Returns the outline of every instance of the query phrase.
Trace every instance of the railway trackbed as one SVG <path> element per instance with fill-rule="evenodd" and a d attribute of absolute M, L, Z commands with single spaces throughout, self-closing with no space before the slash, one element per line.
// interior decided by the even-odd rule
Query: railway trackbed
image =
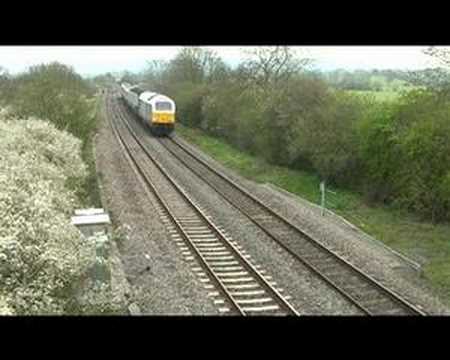
<path fill-rule="evenodd" d="M 220 313 L 238 315 L 300 315 L 288 301 L 289 296 L 282 294 L 283 289 L 278 288 L 271 278 L 261 266 L 250 260 L 245 251 L 218 226 L 212 220 L 171 177 L 164 169 L 162 165 L 153 157 L 139 139 L 128 122 L 127 117 L 113 95 L 109 95 L 107 99 L 108 118 L 118 143 L 133 170 L 149 196 L 153 195 L 159 201 L 155 206 L 159 215 L 171 234 L 172 239 L 176 242 L 186 260 L 192 264 L 194 270 L 210 294 Z"/>
<path fill-rule="evenodd" d="M 300 261 L 366 315 L 426 315 L 426 313 L 363 271 L 323 245 L 287 219 L 270 208 L 241 186 L 221 172 L 214 168 L 174 138 L 165 138 L 158 140 L 166 149 L 189 169 L 247 217 L 293 256 Z"/>
<path fill-rule="evenodd" d="M 428 315 L 424 311 L 409 302 L 401 296 L 355 266 L 342 257 L 326 247 L 281 215 L 277 213 L 222 172 L 215 169 L 180 142 L 172 138 L 166 138 L 158 140 L 166 149 L 200 179 L 206 183 L 228 202 L 237 209 L 296 259 L 305 265 L 316 275 L 358 309 L 362 314 L 371 315 Z M 124 109 L 119 107 L 124 121 L 127 122 L 127 116 Z"/>

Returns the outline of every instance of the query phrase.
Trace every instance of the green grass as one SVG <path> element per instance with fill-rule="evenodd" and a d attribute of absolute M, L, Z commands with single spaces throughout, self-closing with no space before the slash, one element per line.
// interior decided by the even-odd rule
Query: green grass
<path fill-rule="evenodd" d="M 393 208 L 381 206 L 374 207 L 366 205 L 361 195 L 356 193 L 340 189 L 329 189 L 337 194 L 327 193 L 327 207 L 331 209 L 366 232 L 392 248 L 423 264 L 423 275 L 441 298 L 450 306 L 450 224 L 442 224 L 434 225 L 428 222 L 421 221 L 409 213 Z M 259 158 L 240 151 L 221 140 L 207 135 L 203 132 L 197 129 L 188 128 L 178 124 L 177 133 L 207 153 L 222 164 L 243 176 L 259 183 L 271 183 L 312 202 L 318 204 L 320 200 L 319 187 L 319 178 L 313 174 L 307 172 L 271 165 Z"/>
<path fill-rule="evenodd" d="M 369 96 L 373 97 L 376 101 L 387 102 L 395 101 L 396 100 L 400 97 L 401 93 L 402 92 L 394 91 L 386 91 L 388 90 L 380 91 L 371 91 L 349 90 L 348 92 L 356 95 L 363 96 Z"/>

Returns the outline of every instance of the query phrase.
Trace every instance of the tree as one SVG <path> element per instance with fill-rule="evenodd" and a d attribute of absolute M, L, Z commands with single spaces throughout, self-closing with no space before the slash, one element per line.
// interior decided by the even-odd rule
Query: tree
<path fill-rule="evenodd" d="M 274 85 L 283 81 L 288 81 L 293 75 L 302 71 L 312 63 L 312 59 L 304 57 L 297 56 L 296 52 L 291 48 L 286 46 L 277 46 L 273 47 L 259 47 L 255 49 L 243 52 L 247 53 L 248 59 L 242 65 L 241 70 L 243 75 L 250 81 L 264 88 L 268 86 Z"/>
<path fill-rule="evenodd" d="M 134 84 L 138 82 L 138 76 L 135 74 L 129 71 L 123 71 L 120 76 L 120 81 L 129 83 Z"/>
<path fill-rule="evenodd" d="M 437 48 L 437 47 L 432 46 L 422 51 L 426 54 L 437 60 L 445 67 L 449 69 L 450 69 L 450 49 L 448 48 L 441 47 Z"/>
<path fill-rule="evenodd" d="M 439 48 L 431 46 L 422 51 L 424 54 L 428 55 L 440 65 L 435 67 L 426 69 L 423 71 L 410 71 L 406 73 L 407 80 L 417 86 L 448 92 L 450 89 L 450 48 L 439 47 Z"/>
<path fill-rule="evenodd" d="M 49 120 L 60 129 L 67 129 L 73 134 L 85 140 L 95 125 L 91 120 L 89 113 L 90 109 L 87 105 L 86 101 L 87 97 L 93 94 L 94 89 L 90 86 L 88 82 L 75 72 L 73 68 L 60 63 L 54 62 L 54 63 L 39 65 L 31 67 L 28 71 L 14 78 L 15 89 L 12 97 L 11 104 L 15 108 L 19 115 L 26 117 L 33 116 Z"/>
<path fill-rule="evenodd" d="M 161 89 L 163 86 L 162 79 L 162 75 L 168 65 L 167 61 L 161 60 L 152 60 L 147 62 L 147 67 L 140 75 L 141 80 L 145 87 L 152 90 L 156 91 L 165 92 Z"/>
<path fill-rule="evenodd" d="M 199 84 L 204 82 L 209 83 L 225 75 L 227 71 L 227 67 L 222 60 L 214 51 L 197 47 L 184 47 L 169 64 L 165 73 L 166 82 L 189 82 L 195 84 Z"/>
<path fill-rule="evenodd" d="M 8 98 L 10 97 L 12 90 L 12 84 L 11 77 L 7 69 L 1 66 L 0 67 L 0 102 L 8 102 Z"/>

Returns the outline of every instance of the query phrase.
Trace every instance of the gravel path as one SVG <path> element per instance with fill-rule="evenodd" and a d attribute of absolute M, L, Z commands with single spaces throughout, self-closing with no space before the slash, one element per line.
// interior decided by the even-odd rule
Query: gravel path
<path fill-rule="evenodd" d="M 342 256 L 351 263 L 357 266 L 381 282 L 404 296 L 410 301 L 431 314 L 437 315 L 442 314 L 449 315 L 450 311 L 438 298 L 432 291 L 427 283 L 421 279 L 415 270 L 403 260 L 384 247 L 379 245 L 359 229 L 353 228 L 336 216 L 328 215 L 321 217 L 319 208 L 313 204 L 292 194 L 288 195 L 283 191 L 278 191 L 274 186 L 260 185 L 243 178 L 232 171 L 226 168 L 191 144 L 185 141 L 177 135 L 177 139 L 191 149 L 203 159 L 225 173 L 231 178 L 240 184 L 250 192 L 261 199 L 266 203 L 270 204 L 272 208 L 306 231 L 322 243 Z"/>
<path fill-rule="evenodd" d="M 183 260 L 179 250 L 169 237 L 160 219 L 156 216 L 153 204 L 156 200 L 147 198 L 140 183 L 136 179 L 118 144 L 108 123 L 103 118 L 96 141 L 96 160 L 102 186 L 103 205 L 110 214 L 115 225 L 120 224 L 124 235 L 119 247 L 125 274 L 131 286 L 132 296 L 137 302 L 142 314 L 191 315 L 218 314 L 216 308 L 190 268 Z"/>

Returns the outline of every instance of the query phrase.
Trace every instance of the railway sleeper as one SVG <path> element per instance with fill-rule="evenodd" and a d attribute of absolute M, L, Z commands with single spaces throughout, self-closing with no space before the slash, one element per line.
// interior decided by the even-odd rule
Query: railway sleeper
<path fill-rule="evenodd" d="M 228 284 L 226 283 L 242 283 L 255 282 L 255 279 L 252 277 L 241 277 L 239 278 L 220 278 L 221 282 Z"/>
<path fill-rule="evenodd" d="M 197 247 L 199 251 L 224 251 L 228 249 L 224 246 L 220 244 L 211 244 L 213 245 L 207 244 L 196 244 L 195 246 Z"/>
<path fill-rule="evenodd" d="M 236 266 L 212 266 L 212 269 L 216 272 L 221 272 L 240 271 L 245 269 L 240 265 Z"/>
<path fill-rule="evenodd" d="M 265 290 L 253 290 L 248 291 L 236 291 L 230 292 L 230 295 L 237 297 L 245 297 L 258 295 L 262 295 L 266 293 Z"/>
<path fill-rule="evenodd" d="M 221 277 L 228 278 L 230 277 L 245 276 L 250 274 L 246 271 L 240 271 L 236 272 L 229 272 L 217 273 L 217 275 L 220 279 Z"/>
<path fill-rule="evenodd" d="M 208 251 L 208 249 L 198 249 L 204 257 L 211 256 L 227 256 L 232 254 L 227 250 L 225 251 L 218 251 L 215 249 Z"/>
<path fill-rule="evenodd" d="M 226 266 L 235 266 L 239 265 L 238 261 L 234 260 L 230 261 L 221 261 L 213 260 L 208 264 L 212 267 L 219 268 L 217 267 Z"/>
<path fill-rule="evenodd" d="M 254 312 L 258 313 L 265 312 L 269 311 L 280 310 L 280 307 L 276 304 L 272 304 L 274 305 L 258 306 L 252 306 L 242 307 L 242 310 L 247 313 Z"/>
<path fill-rule="evenodd" d="M 231 255 L 230 256 L 214 255 L 207 255 L 203 256 L 206 260 L 211 261 L 230 261 L 235 259 L 235 257 Z"/>
<path fill-rule="evenodd" d="M 238 305 L 249 304 L 261 304 L 270 302 L 274 302 L 274 300 L 272 298 L 268 297 L 264 298 L 260 298 L 248 299 L 237 299 L 236 302 Z"/>

